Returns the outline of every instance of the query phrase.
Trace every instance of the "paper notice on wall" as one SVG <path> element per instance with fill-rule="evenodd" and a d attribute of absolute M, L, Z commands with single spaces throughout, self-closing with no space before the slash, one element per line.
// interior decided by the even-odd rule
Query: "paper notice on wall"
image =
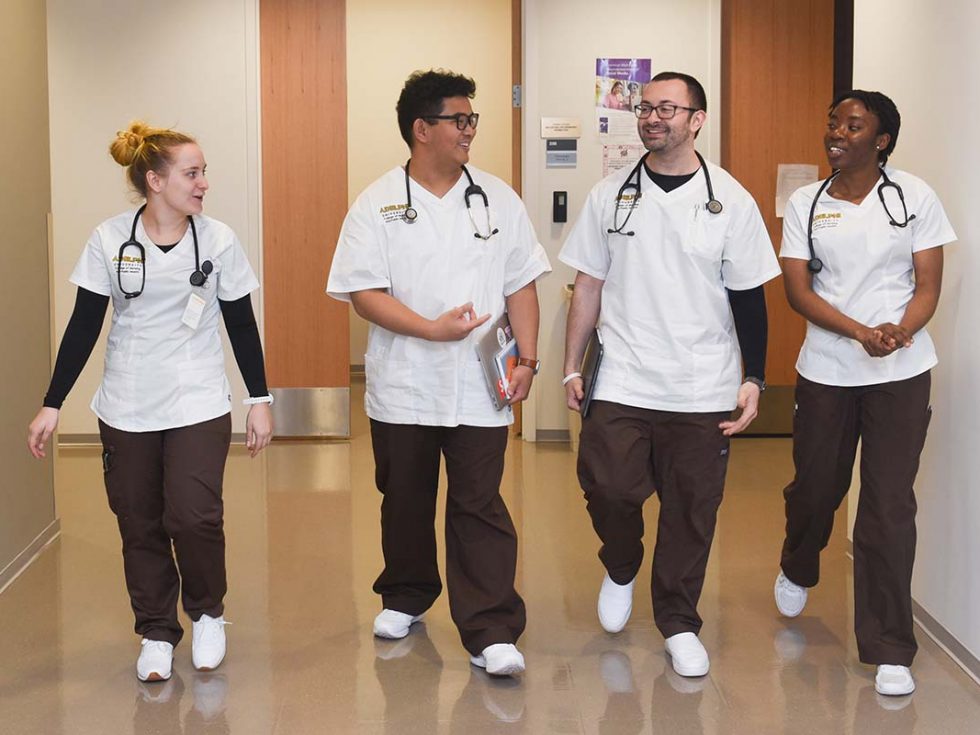
<path fill-rule="evenodd" d="M 596 58 L 596 70 L 594 96 L 595 102 L 596 129 L 602 143 L 638 143 L 637 122 L 632 108 L 641 101 L 642 86 L 650 80 L 651 60 L 635 58 L 606 58 Z"/>
<path fill-rule="evenodd" d="M 799 188 L 819 180 L 818 166 L 809 164 L 782 164 L 777 165 L 777 181 L 775 201 L 775 212 L 777 217 L 783 217 L 788 198 Z"/>
<path fill-rule="evenodd" d="M 615 171 L 633 167 L 645 151 L 644 146 L 637 144 L 608 144 L 602 146 L 602 176 L 604 177 Z"/>

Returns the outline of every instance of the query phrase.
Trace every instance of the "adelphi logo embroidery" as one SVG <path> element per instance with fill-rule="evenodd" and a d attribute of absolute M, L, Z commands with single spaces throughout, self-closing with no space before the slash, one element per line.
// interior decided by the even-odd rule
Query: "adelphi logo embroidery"
<path fill-rule="evenodd" d="M 140 258 L 136 256 L 124 255 L 120 266 L 118 254 L 112 256 L 113 269 L 118 268 L 120 274 L 137 274 L 141 273 L 142 267 L 142 263 Z"/>
<path fill-rule="evenodd" d="M 839 212 L 816 213 L 813 218 L 813 231 L 815 232 L 824 229 L 834 228 L 840 225 L 843 218 L 843 213 Z"/>
<path fill-rule="evenodd" d="M 384 223 L 395 221 L 404 220 L 406 211 L 408 206 L 406 202 L 402 204 L 393 204 L 382 206 L 379 211 Z"/>
<path fill-rule="evenodd" d="M 617 202 L 617 209 L 622 210 L 628 210 L 638 206 L 638 197 L 633 193 L 623 193 Z"/>

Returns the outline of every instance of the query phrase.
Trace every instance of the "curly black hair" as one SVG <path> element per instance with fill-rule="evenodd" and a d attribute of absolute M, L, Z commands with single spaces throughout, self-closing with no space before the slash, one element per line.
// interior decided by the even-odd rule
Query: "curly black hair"
<path fill-rule="evenodd" d="M 414 142 L 412 128 L 415 120 L 442 114 L 445 99 L 460 96 L 472 99 L 475 95 L 476 85 L 473 79 L 447 71 L 430 69 L 428 72 L 416 71 L 408 78 L 400 94 L 396 107 L 397 116 L 401 135 L 411 149 Z"/>
<path fill-rule="evenodd" d="M 901 124 L 900 114 L 894 102 L 887 96 L 877 91 L 855 90 L 851 90 L 837 94 L 827 111 L 831 112 L 840 104 L 849 98 L 858 101 L 870 112 L 878 118 L 878 129 L 876 134 L 888 134 L 890 138 L 888 145 L 878 152 L 879 165 L 884 165 L 895 148 Z"/>

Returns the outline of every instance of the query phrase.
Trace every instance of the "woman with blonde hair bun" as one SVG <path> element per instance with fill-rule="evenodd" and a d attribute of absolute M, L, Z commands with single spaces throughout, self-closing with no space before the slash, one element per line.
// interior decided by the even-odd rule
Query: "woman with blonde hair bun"
<path fill-rule="evenodd" d="M 197 670 L 212 670 L 222 662 L 226 648 L 223 598 L 226 592 L 222 483 L 231 434 L 231 392 L 225 372 L 219 325 L 220 312 L 249 395 L 245 442 L 253 458 L 269 443 L 272 435 L 271 398 L 267 390 L 262 349 L 249 294 L 260 285 L 233 230 L 201 212 L 208 187 L 204 154 L 191 135 L 134 122 L 114 138 L 109 151 L 144 202 L 138 209 L 109 218 L 94 230 L 69 280 L 77 286 L 76 303 L 58 352 L 54 372 L 41 409 L 29 426 L 28 448 L 35 457 L 44 458 L 46 444 L 57 427 L 60 407 L 81 372 L 99 336 L 109 301 L 114 305 L 102 381 L 90 405 L 99 420 L 107 495 L 121 534 L 125 576 L 141 644 L 136 673 L 141 681 L 161 681 L 171 677 L 173 650 L 184 634 L 177 615 L 178 594 L 192 623 L 192 661 Z"/>

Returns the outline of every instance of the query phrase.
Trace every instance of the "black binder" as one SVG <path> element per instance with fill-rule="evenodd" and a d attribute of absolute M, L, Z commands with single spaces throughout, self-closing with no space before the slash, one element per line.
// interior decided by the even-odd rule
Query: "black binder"
<path fill-rule="evenodd" d="M 586 347 L 581 368 L 584 395 L 580 405 L 580 413 L 583 419 L 587 417 L 595 391 L 596 381 L 604 352 L 602 339 L 599 331 L 596 327 Z"/>

